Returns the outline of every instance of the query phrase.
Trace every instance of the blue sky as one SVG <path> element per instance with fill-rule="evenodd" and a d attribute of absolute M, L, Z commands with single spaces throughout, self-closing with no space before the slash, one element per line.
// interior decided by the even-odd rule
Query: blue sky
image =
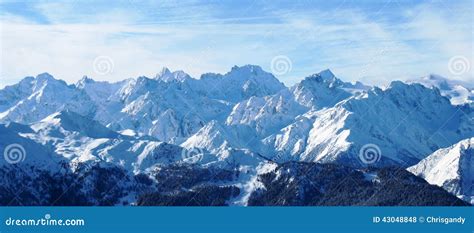
<path fill-rule="evenodd" d="M 233 65 L 256 64 L 268 71 L 272 71 L 272 59 L 283 56 L 291 61 L 291 68 L 276 77 L 290 85 L 313 73 L 329 68 L 339 77 L 347 81 L 361 80 L 365 83 L 383 85 L 395 79 L 404 80 L 436 73 L 449 78 L 473 82 L 473 1 L 420 1 L 398 0 L 377 1 L 359 0 L 327 1 L 305 0 L 283 1 L 260 0 L 236 1 L 141 1 L 135 0 L 111 1 L 10 1 L 0 0 L 0 35 L 1 57 L 0 86 L 14 83 L 26 76 L 46 72 L 72 83 L 86 75 L 98 80 L 115 81 L 142 75 L 153 76 L 165 66 L 173 70 L 182 70 L 196 77 L 205 72 L 227 72 Z M 94 62 L 99 57 L 107 57 L 114 68 L 105 73 L 96 72 Z M 462 58 L 463 72 L 451 72 L 452 58 Z"/>

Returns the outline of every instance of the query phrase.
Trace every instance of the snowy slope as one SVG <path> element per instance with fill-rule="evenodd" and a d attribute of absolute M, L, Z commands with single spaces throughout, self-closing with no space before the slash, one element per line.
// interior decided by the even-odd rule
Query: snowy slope
<path fill-rule="evenodd" d="M 352 166 L 373 166 L 396 165 L 406 167 L 414 164 L 436 150 L 453 144 L 460 140 L 474 135 L 473 109 L 468 106 L 453 106 L 446 97 L 441 96 L 438 90 L 426 88 L 418 84 L 410 85 L 395 81 L 385 90 L 376 87 L 369 91 L 360 93 L 338 102 L 334 107 L 312 110 L 304 114 L 297 116 L 293 122 L 276 133 L 264 138 L 261 142 L 266 146 L 259 152 L 277 161 L 315 161 L 328 163 L 335 162 L 346 163 Z M 377 153 L 375 160 L 367 162 L 360 158 L 362 148 L 373 147 Z"/>
<path fill-rule="evenodd" d="M 214 154 L 218 155 L 232 149 L 246 149 L 251 151 L 255 151 L 249 148 L 256 148 L 260 142 L 254 130 L 248 126 L 242 125 L 228 126 L 230 125 L 223 125 L 216 121 L 211 121 L 203 127 L 195 134 L 191 136 L 180 145 L 186 148 L 199 148 L 204 149 Z"/>
<path fill-rule="evenodd" d="M 360 83 L 354 84 L 344 82 L 339 79 L 329 70 L 325 70 L 307 77 L 299 83 L 294 86 L 290 89 L 293 94 L 296 101 L 302 105 L 310 108 L 319 109 L 333 106 L 342 100 L 347 98 L 355 94 L 368 90 L 370 88 Z"/>
<path fill-rule="evenodd" d="M 36 123 L 32 125 L 32 129 L 41 134 L 57 135 L 59 137 L 65 137 L 67 132 L 74 132 L 79 134 L 85 136 L 93 138 L 118 138 L 119 134 L 115 132 L 95 121 L 89 119 L 72 111 L 66 110 L 59 112 L 55 113 Z"/>
<path fill-rule="evenodd" d="M 229 115 L 226 121 L 226 125 L 238 125 L 238 124 L 251 126 L 253 128 L 263 137 L 276 132 L 287 125 L 291 123 L 295 120 L 295 117 L 309 110 L 295 101 L 294 100 L 291 94 L 288 90 L 284 90 L 279 93 L 274 95 L 263 97 L 252 97 L 235 105 L 232 111 Z"/>
<path fill-rule="evenodd" d="M 2 159 L 0 159 L 0 166 L 14 164 L 33 166 L 43 169 L 54 171 L 59 169 L 62 158 L 54 153 L 50 148 L 21 135 L 21 131 L 27 132 L 32 130 L 28 126 L 16 124 L 15 123 L 6 125 L 0 124 L 0 150 L 5 154 L 2 154 Z"/>
<path fill-rule="evenodd" d="M 70 109 L 83 115 L 92 115 L 95 111 L 95 106 L 88 94 L 83 91 L 77 89 L 72 85 L 67 85 L 64 81 L 55 79 L 50 74 L 42 73 L 35 78 L 27 77 L 18 84 L 8 87 L 0 91 L 0 96 L 3 100 L 0 102 L 9 102 L 1 107 L 4 109 L 0 114 L 0 122 L 6 122 L 13 121 L 21 123 L 31 123 L 40 120 L 49 115 L 55 112 L 63 110 Z M 14 88 L 16 95 L 10 95 Z M 9 97 L 11 99 L 5 99 Z"/>
<path fill-rule="evenodd" d="M 34 81 L 34 77 L 26 77 L 23 79 L 17 84 L 10 86 L 6 86 L 5 88 L 0 91 L 0 111 L 3 112 L 17 104 L 18 102 L 27 97 L 31 94 L 33 86 Z"/>
<path fill-rule="evenodd" d="M 278 132 L 267 137 L 261 140 L 264 146 L 261 151 L 266 157 L 273 158 L 273 160 L 281 162 L 284 161 L 292 161 L 297 160 L 300 155 L 304 152 L 308 139 L 309 133 L 312 128 L 313 123 L 316 117 L 316 112 L 311 111 L 307 113 L 299 116 L 298 116 L 293 123 L 283 128 Z"/>
<path fill-rule="evenodd" d="M 414 174 L 423 178 L 430 183 L 442 187 L 449 192 L 473 204 L 474 204 L 474 138 L 467 138 L 449 147 L 438 150 L 421 161 L 417 164 L 406 169 Z"/>
<path fill-rule="evenodd" d="M 352 96 L 366 91 L 370 88 L 359 82 L 353 84 L 341 81 L 329 70 L 324 70 L 306 78 L 291 88 L 285 89 L 273 95 L 262 97 L 252 97 L 235 105 L 226 122 L 229 125 L 236 125 L 240 124 L 250 126 L 256 130 L 260 137 L 264 138 L 269 137 L 265 140 L 265 144 L 269 144 L 273 140 L 278 137 L 278 131 L 289 131 L 284 129 L 289 127 L 293 129 L 292 124 L 298 124 L 309 115 L 313 115 L 316 110 L 324 108 L 330 108 L 339 102 Z M 296 146 L 300 148 L 306 139 L 299 141 L 301 138 L 296 139 L 292 138 L 293 143 L 297 144 Z M 275 144 L 277 151 L 280 151 L 281 146 Z M 300 153 L 298 148 L 295 148 L 295 153 Z M 282 140 L 277 139 L 277 144 Z"/>
<path fill-rule="evenodd" d="M 364 165 L 359 158 L 361 148 L 365 145 L 375 144 L 380 150 L 379 155 L 380 163 L 370 165 L 379 165 L 394 164 L 407 167 L 414 164 L 437 149 L 448 146 L 460 140 L 474 135 L 474 123 L 462 108 L 451 105 L 448 99 L 443 97 L 435 90 L 429 89 L 417 84 L 409 85 L 396 81 L 386 90 L 375 88 L 366 94 L 362 94 L 339 103 L 335 107 L 319 111 L 308 137 L 306 149 L 299 159 L 307 161 L 333 162 L 337 161 L 351 164 L 355 166 Z"/>
<path fill-rule="evenodd" d="M 183 163 L 183 148 L 176 145 L 161 142 L 154 138 L 150 137 L 135 137 L 122 135 L 105 127 L 98 122 L 72 112 L 66 111 L 55 113 L 36 123 L 31 126 L 31 130 L 20 134 L 23 136 L 50 148 L 54 148 L 54 153 L 61 156 L 64 159 L 73 163 L 83 163 L 89 161 L 110 163 L 122 167 L 131 172 L 142 172 L 156 165 L 165 165 Z M 217 159 L 206 152 L 199 162 L 208 163 Z"/>

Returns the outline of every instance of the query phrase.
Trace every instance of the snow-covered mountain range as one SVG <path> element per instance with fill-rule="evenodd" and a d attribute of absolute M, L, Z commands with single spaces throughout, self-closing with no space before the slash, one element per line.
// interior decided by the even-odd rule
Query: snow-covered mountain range
<path fill-rule="evenodd" d="M 472 203 L 472 182 L 474 175 L 472 160 L 472 138 L 474 134 L 474 122 L 473 89 L 460 82 L 453 82 L 436 75 L 407 82 L 395 81 L 386 88 L 372 87 L 359 82 L 351 83 L 340 80 L 329 69 L 309 76 L 292 87 L 287 87 L 271 74 L 254 65 L 235 66 L 226 74 L 205 74 L 196 79 L 182 71 L 171 71 L 165 68 L 152 78 L 144 77 L 133 78 L 114 83 L 95 81 L 87 76 L 71 85 L 46 73 L 33 77 L 26 77 L 18 83 L 0 90 L 0 147 L 6 158 L 0 162 L 4 174 L 20 168 L 39 177 L 45 170 L 59 186 L 64 185 L 64 180 L 56 180 L 57 176 L 88 178 L 82 182 L 97 182 L 103 172 L 128 179 L 118 185 L 119 190 L 108 204 L 145 203 L 140 192 L 174 191 L 169 187 L 162 186 L 163 177 L 179 177 L 178 172 L 205 174 L 190 186 L 182 186 L 190 192 L 181 194 L 185 196 L 204 186 L 223 191 L 225 201 L 220 203 L 231 205 L 246 205 L 254 199 L 266 184 L 262 180 L 265 174 L 279 172 L 279 165 L 291 163 L 338 164 L 370 177 L 376 169 L 393 166 L 405 169 L 410 166 L 409 171 L 461 198 Z M 85 194 L 97 191 L 86 186 L 78 186 L 76 192 Z M 215 171 L 219 179 L 209 178 L 209 174 L 200 169 Z M 102 204 L 94 200 L 84 200 L 77 203 Z M 14 194 L 12 190 L 5 188 L 1 193 Z M 30 194 L 41 199 L 41 191 Z M 13 145 L 18 147 L 15 153 L 9 153 Z M 156 196 L 148 196 L 146 200 L 155 200 Z M 15 187 L 11 183 L 4 187 Z M 38 201 L 32 204 L 45 204 Z"/>
<path fill-rule="evenodd" d="M 474 84 L 470 84 L 465 82 L 460 81 L 450 80 L 438 75 L 431 74 L 425 77 L 420 78 L 416 79 L 408 80 L 408 83 L 419 83 L 429 88 L 435 88 L 439 89 L 442 95 L 447 97 L 451 100 L 452 104 L 456 105 L 468 103 L 472 103 L 474 100 Z"/>

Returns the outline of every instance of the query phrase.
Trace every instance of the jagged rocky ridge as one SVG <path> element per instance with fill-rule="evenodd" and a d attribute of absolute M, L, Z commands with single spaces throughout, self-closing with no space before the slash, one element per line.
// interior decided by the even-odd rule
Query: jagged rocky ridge
<path fill-rule="evenodd" d="M 310 76 L 294 86 L 287 88 L 272 75 L 255 66 L 234 67 L 226 74 L 205 74 L 198 80 L 181 71 L 172 72 L 165 68 L 154 78 L 140 77 L 115 83 L 101 82 L 85 77 L 72 86 L 47 74 L 24 78 L 20 83 L 0 89 L 0 148 L 3 152 L 10 144 L 19 144 L 25 148 L 25 160 L 13 166 L 3 159 L 0 164 L 5 175 L 19 180 L 33 187 L 35 177 L 47 177 L 53 185 L 40 190 L 27 195 L 36 199 L 5 203 L 45 205 L 55 197 L 52 193 L 59 192 L 78 176 L 87 179 L 72 187 L 78 195 L 75 200 L 78 205 L 110 205 L 137 204 L 184 205 L 183 201 L 198 195 L 189 205 L 229 205 L 272 204 L 260 195 L 268 196 L 262 189 L 269 164 L 285 164 L 295 162 L 306 162 L 312 164 L 337 164 L 345 169 L 366 174 L 369 166 L 379 170 L 389 166 L 404 168 L 414 165 L 438 149 L 451 146 L 461 140 L 474 136 L 473 108 L 468 98 L 464 103 L 453 103 L 453 96 L 436 86 L 394 82 L 387 88 L 370 87 L 360 83 L 346 83 L 337 78 L 328 70 Z M 343 205 L 415 205 L 416 196 L 407 196 L 407 200 L 389 201 L 380 199 L 374 202 L 362 201 L 336 202 Z M 173 181 L 187 183 L 182 178 L 183 174 L 195 174 L 197 180 L 184 187 L 163 188 L 162 183 L 169 175 Z M 366 145 L 375 145 L 380 149 L 374 162 L 361 159 L 361 149 Z M 331 202 L 301 199 L 289 196 L 286 202 L 298 205 L 331 205 Z M 106 197 L 91 188 L 103 181 L 113 184 L 113 193 Z M 2 192 L 6 200 L 18 198 L 13 179 Z M 208 179 L 201 171 L 214 169 L 213 174 L 230 172 L 231 176 L 224 179 Z M 361 188 L 375 195 L 379 187 L 370 185 Z M 447 205 L 447 203 L 430 201 L 428 195 L 423 205 Z M 426 186 L 427 192 L 440 193 L 430 186 Z M 74 205 L 73 201 L 62 200 L 63 205 Z M 93 172 L 81 171 L 81 167 L 92 168 Z M 472 177 L 472 170 L 462 175 Z M 189 155 L 197 155 L 196 159 L 189 160 Z M 415 179 L 403 174 L 403 179 Z M 105 183 L 100 187 L 110 187 Z M 328 182 L 338 183 L 337 179 Z"/>

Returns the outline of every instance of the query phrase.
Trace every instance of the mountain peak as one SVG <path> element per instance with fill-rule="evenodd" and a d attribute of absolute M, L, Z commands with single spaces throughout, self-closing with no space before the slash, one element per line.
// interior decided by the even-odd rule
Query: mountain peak
<path fill-rule="evenodd" d="M 168 68 L 164 67 L 155 77 L 154 79 L 166 82 L 176 81 L 181 82 L 190 77 L 188 74 L 181 70 L 176 70 L 178 71 L 171 72 Z"/>
<path fill-rule="evenodd" d="M 172 73 L 175 79 L 179 80 L 180 81 L 181 81 L 187 78 L 191 78 L 190 77 L 187 73 L 182 70 L 177 70 Z"/>
<path fill-rule="evenodd" d="M 262 68 L 260 66 L 256 65 L 247 64 L 247 65 L 240 66 L 240 67 L 236 65 L 232 67 L 230 72 L 245 72 L 258 73 L 263 72 Z"/>
<path fill-rule="evenodd" d="M 411 83 L 418 83 L 425 86 L 429 88 L 435 87 L 440 89 L 441 90 L 449 90 L 450 88 L 450 84 L 448 83 L 448 79 L 445 78 L 439 75 L 434 74 L 430 74 L 430 75 L 416 79 L 409 80 L 406 82 Z"/>
<path fill-rule="evenodd" d="M 86 86 L 88 84 L 95 83 L 95 80 L 92 79 L 85 75 L 76 83 L 76 87 L 82 88 Z"/>
<path fill-rule="evenodd" d="M 23 84 L 23 85 L 27 83 L 32 83 L 35 79 L 35 77 L 31 76 L 26 76 L 26 77 L 22 79 L 19 83 L 20 85 Z"/>
<path fill-rule="evenodd" d="M 394 80 L 396 81 L 392 81 L 389 86 L 389 88 L 400 88 L 407 87 L 411 84 L 407 84 L 399 80 Z"/>
<path fill-rule="evenodd" d="M 200 79 L 202 86 L 202 92 L 207 92 L 215 98 L 224 100 L 236 103 L 254 96 L 260 97 L 274 94 L 286 88 L 273 74 L 265 71 L 260 67 L 255 65 L 246 65 L 242 66 L 233 66 L 230 71 L 224 74 L 207 73 L 202 75 Z"/>
<path fill-rule="evenodd" d="M 38 79 L 54 79 L 54 77 L 50 74 L 46 72 L 39 74 L 35 77 Z"/>
<path fill-rule="evenodd" d="M 63 80 L 54 78 L 51 74 L 47 73 L 40 73 L 42 74 L 37 75 L 35 79 L 34 78 L 33 92 L 35 92 L 41 90 L 48 89 L 51 91 L 58 91 L 64 87 L 68 87 L 68 84 Z"/>
<path fill-rule="evenodd" d="M 331 70 L 326 69 L 312 75 L 308 76 L 295 86 L 296 89 L 307 88 L 314 89 L 316 85 L 324 88 L 335 89 L 340 89 L 352 94 L 362 93 L 361 92 L 367 91 L 372 88 L 358 81 L 353 83 L 349 82 L 345 82 L 338 78 L 334 74 Z"/>
<path fill-rule="evenodd" d="M 321 76 L 324 79 L 332 79 L 337 77 L 332 73 L 333 72 L 329 69 L 324 69 L 326 70 L 323 70 L 318 73 L 320 77 Z"/>
<path fill-rule="evenodd" d="M 338 78 L 332 72 L 332 71 L 328 69 L 325 69 L 317 73 L 315 73 L 307 77 L 308 78 L 315 78 L 317 77 L 323 80 L 333 80 Z"/>
<path fill-rule="evenodd" d="M 243 66 L 236 66 L 232 67 L 231 71 L 225 74 L 223 78 L 230 79 L 245 82 L 252 80 L 260 84 L 267 85 L 271 83 L 272 86 L 280 86 L 277 88 L 283 87 L 283 84 L 279 82 L 279 80 L 272 74 L 263 70 L 260 66 L 254 65 L 245 65 Z"/>
<path fill-rule="evenodd" d="M 451 104 L 448 98 L 444 97 L 437 88 L 434 89 L 425 87 L 425 86 L 418 83 L 414 83 L 408 84 L 401 81 L 393 81 L 386 90 L 381 93 L 389 98 L 399 104 L 405 103 L 405 107 L 410 108 L 413 104 L 433 103 L 442 104 L 440 105 L 446 106 Z M 428 99 L 432 101 L 422 101 Z M 375 89 L 372 90 L 375 92 Z"/>
<path fill-rule="evenodd" d="M 163 67 L 159 73 L 154 77 L 159 78 L 171 75 L 171 72 L 167 67 Z"/>
<path fill-rule="evenodd" d="M 57 80 L 50 74 L 46 72 L 44 73 L 42 73 L 36 76 L 36 79 L 35 79 L 37 83 L 42 83 L 54 81 L 60 81 L 58 80 Z"/>
<path fill-rule="evenodd" d="M 68 84 L 63 80 L 54 78 L 51 74 L 47 73 L 42 73 L 38 75 L 37 75 L 35 79 L 35 84 L 37 89 L 38 88 L 45 86 L 46 84 L 48 85 L 52 84 L 52 86 L 68 86 Z"/>
<path fill-rule="evenodd" d="M 461 86 L 467 89 L 473 89 L 474 87 L 473 85 L 467 82 L 460 80 L 449 79 L 440 75 L 434 74 L 429 74 L 429 75 L 422 77 L 414 79 L 411 79 L 407 80 L 407 83 L 418 83 L 423 85 L 427 87 L 436 87 L 441 90 L 450 90 L 454 88 L 456 86 Z"/>
<path fill-rule="evenodd" d="M 345 83 L 339 79 L 328 69 L 327 69 L 317 73 L 316 73 L 307 77 L 297 85 L 301 86 L 310 85 L 315 85 L 315 83 L 321 83 L 316 85 L 318 85 L 322 84 L 326 85 L 331 88 L 335 87 L 339 87 L 343 85 Z"/>
<path fill-rule="evenodd" d="M 80 82 L 84 82 L 88 83 L 95 82 L 95 80 L 92 80 L 94 79 L 87 77 L 89 76 L 84 75 L 81 79 Z"/>
<path fill-rule="evenodd" d="M 394 81 L 392 81 L 387 89 L 387 90 L 391 90 L 393 92 L 405 92 L 409 90 L 416 90 L 420 92 L 427 92 L 432 93 L 433 90 L 419 83 L 406 83 L 402 81 L 398 80 Z M 435 89 L 437 91 L 434 91 L 438 93 L 440 92 Z"/>
<path fill-rule="evenodd" d="M 474 100 L 474 92 L 472 84 L 463 81 L 457 80 L 451 80 L 436 74 L 430 74 L 430 75 L 416 79 L 408 80 L 407 79 L 407 83 L 418 83 L 428 88 L 435 88 L 440 89 L 441 95 L 445 96 L 450 99 L 451 103 L 455 105 L 461 105 L 467 103 L 472 103 Z"/>
<path fill-rule="evenodd" d="M 320 72 L 306 77 L 301 81 L 291 88 L 291 90 L 295 96 L 295 100 L 302 105 L 311 108 L 320 109 L 325 107 L 329 107 L 333 106 L 337 103 L 343 99 L 347 98 L 351 95 L 350 91 L 346 90 L 345 83 L 336 77 L 334 75 L 330 70 L 327 69 Z"/>

